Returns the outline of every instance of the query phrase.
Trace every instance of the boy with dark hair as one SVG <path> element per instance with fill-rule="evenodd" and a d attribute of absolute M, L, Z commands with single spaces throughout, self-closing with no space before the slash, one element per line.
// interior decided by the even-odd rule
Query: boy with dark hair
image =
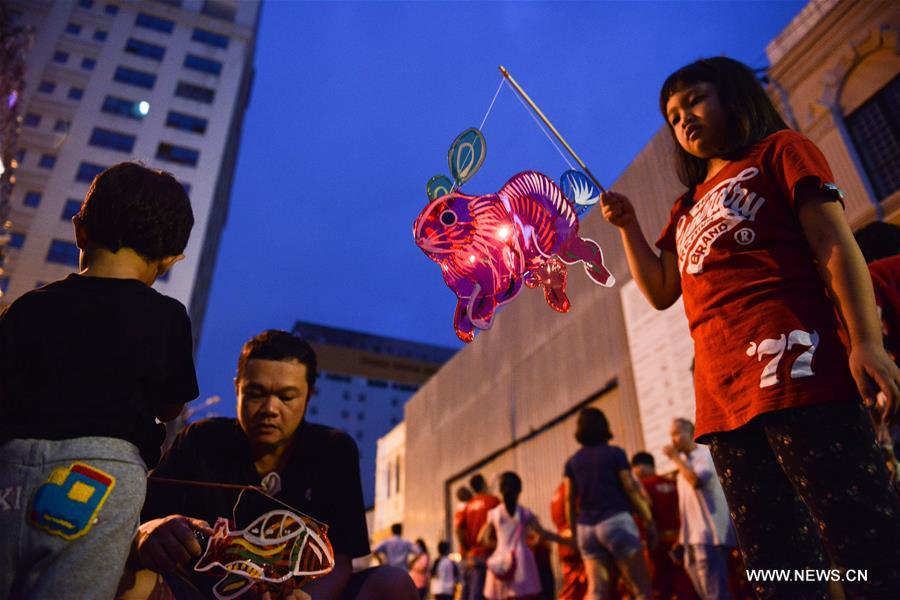
<path fill-rule="evenodd" d="M 0 597 L 35 597 L 110 598 L 114 595 L 139 518 L 145 492 L 146 470 L 157 462 L 166 429 L 155 420 L 171 420 L 199 393 L 193 364 L 190 320 L 183 305 L 149 287 L 182 256 L 194 221 L 189 199 L 181 185 L 169 174 L 134 163 L 121 163 L 97 175 L 73 224 L 80 253 L 80 272 L 20 296 L 0 317 L 0 490 L 10 490 L 15 499 L 8 510 L 0 511 L 0 531 L 5 532 L 0 547 Z"/>

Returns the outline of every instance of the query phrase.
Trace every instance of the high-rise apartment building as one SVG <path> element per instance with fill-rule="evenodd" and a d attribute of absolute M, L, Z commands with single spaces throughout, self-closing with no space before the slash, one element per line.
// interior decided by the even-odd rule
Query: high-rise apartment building
<path fill-rule="evenodd" d="M 205 310 L 220 238 L 226 220 L 242 122 L 250 94 L 260 3 L 254 0 L 6 0 L 12 18 L 35 29 L 33 46 L 27 58 L 26 85 L 21 98 L 22 129 L 17 159 L 16 184 L 12 199 L 12 240 L 0 284 L 5 304 L 43 283 L 62 278 L 78 268 L 78 254 L 71 223 L 94 176 L 108 166 L 131 158 L 172 173 L 190 193 L 196 222 L 184 259 L 155 287 L 186 304 L 192 319 L 196 345 Z"/>
<path fill-rule="evenodd" d="M 293 333 L 308 341 L 316 351 L 319 373 L 314 394 L 310 400 L 306 416 L 308 420 L 340 429 L 353 436 L 359 448 L 361 477 L 366 505 L 371 506 L 374 501 L 377 440 L 404 420 L 404 404 L 456 351 L 452 349 L 298 321 L 293 328 Z"/>

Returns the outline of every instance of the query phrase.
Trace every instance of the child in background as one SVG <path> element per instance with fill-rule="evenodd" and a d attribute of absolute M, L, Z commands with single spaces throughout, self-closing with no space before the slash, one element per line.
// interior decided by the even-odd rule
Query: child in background
<path fill-rule="evenodd" d="M 166 428 L 155 421 L 175 419 L 184 404 L 198 396 L 190 321 L 183 305 L 149 287 L 182 258 L 193 223 L 190 199 L 174 176 L 133 163 L 120 163 L 97 175 L 73 224 L 80 253 L 80 272 L 20 296 L 0 317 L 0 489 L 14 489 L 15 504 L 0 513 L 0 598 L 114 598 L 144 500 L 147 468 L 157 463 Z"/>
<path fill-rule="evenodd" d="M 438 544 L 437 548 L 439 556 L 431 568 L 431 584 L 430 589 L 434 600 L 451 600 L 454 596 L 457 581 L 459 580 L 459 570 L 457 564 L 452 560 L 448 556 L 450 549 L 450 544 L 446 541 L 441 540 Z"/>
<path fill-rule="evenodd" d="M 654 308 L 668 308 L 682 293 L 696 352 L 695 375 L 697 441 L 709 445 L 728 500 L 748 569 L 829 569 L 829 560 L 842 569 L 868 569 L 867 581 L 844 583 L 848 597 L 900 598 L 900 505 L 877 450 L 873 430 L 858 397 L 873 405 L 880 396 L 885 421 L 895 418 L 900 397 L 900 373 L 883 348 L 871 281 L 842 211 L 842 201 L 825 158 L 812 142 L 787 127 L 748 66 L 719 56 L 694 62 L 668 77 L 661 90 L 660 107 L 673 135 L 679 176 L 689 190 L 675 201 L 669 222 L 657 242 L 658 256 L 646 241 L 629 198 L 610 192 L 602 197 L 603 217 L 619 228 L 633 277 Z M 827 582 L 755 582 L 759 598 L 828 597 Z"/>
<path fill-rule="evenodd" d="M 418 556 L 410 563 L 409 572 L 411 578 L 417 590 L 420 600 L 424 600 L 427 596 L 429 587 L 428 576 L 430 562 L 430 558 L 427 546 L 425 542 L 422 538 L 418 538 L 415 543 L 418 548 L 419 552 Z"/>

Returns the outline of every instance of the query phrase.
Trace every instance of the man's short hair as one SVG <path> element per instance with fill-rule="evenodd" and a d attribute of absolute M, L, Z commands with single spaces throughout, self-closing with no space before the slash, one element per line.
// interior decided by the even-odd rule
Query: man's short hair
<path fill-rule="evenodd" d="M 695 430 L 693 422 L 687 419 L 683 418 L 674 418 L 673 422 L 679 429 L 686 430 L 689 435 L 693 436 Z"/>
<path fill-rule="evenodd" d="M 314 387 L 317 377 L 317 357 L 309 343 L 297 336 L 285 331 L 269 329 L 253 337 L 244 344 L 238 361 L 236 378 L 239 382 L 244 375 L 248 361 L 254 359 L 284 361 L 295 361 L 306 366 L 306 379 L 310 390 Z"/>
<path fill-rule="evenodd" d="M 395 523 L 391 525 L 391 531 L 393 535 L 402 535 L 403 527 L 401 523 Z"/>
<path fill-rule="evenodd" d="M 123 162 L 106 169 L 95 177 L 77 216 L 91 243 L 104 248 L 114 253 L 124 247 L 130 248 L 147 260 L 158 260 L 184 253 L 194 222 L 194 218 L 189 198 L 183 186 L 170 173 L 146 167 L 136 162 Z"/>
<path fill-rule="evenodd" d="M 641 451 L 634 454 L 631 461 L 632 466 L 645 465 L 651 467 L 655 467 L 655 460 L 652 454 L 644 451 Z"/>
<path fill-rule="evenodd" d="M 469 485 L 476 494 L 484 491 L 486 487 L 486 482 L 483 476 L 479 472 L 471 477 L 469 481 Z"/>

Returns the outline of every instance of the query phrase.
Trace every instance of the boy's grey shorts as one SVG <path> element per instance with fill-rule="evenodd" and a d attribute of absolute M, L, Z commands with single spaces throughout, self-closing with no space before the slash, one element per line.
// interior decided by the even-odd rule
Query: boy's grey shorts
<path fill-rule="evenodd" d="M 84 437 L 65 440 L 14 439 L 0 444 L 0 598 L 108 600 L 114 597 L 137 525 L 145 494 L 147 469 L 136 446 L 118 438 Z"/>

